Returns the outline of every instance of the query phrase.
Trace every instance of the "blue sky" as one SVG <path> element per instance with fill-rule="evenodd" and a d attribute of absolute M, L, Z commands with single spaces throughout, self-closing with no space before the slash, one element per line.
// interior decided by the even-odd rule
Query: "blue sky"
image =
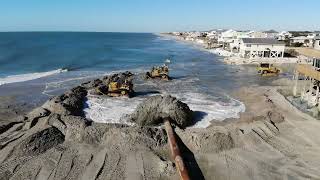
<path fill-rule="evenodd" d="M 260 30 L 266 29 L 287 30 L 320 30 L 320 0 L 1 0 L 0 5 L 0 31 L 94 31 L 129 32 L 155 32 L 172 31 L 195 30 L 204 30 L 218 28 L 251 29 Z"/>

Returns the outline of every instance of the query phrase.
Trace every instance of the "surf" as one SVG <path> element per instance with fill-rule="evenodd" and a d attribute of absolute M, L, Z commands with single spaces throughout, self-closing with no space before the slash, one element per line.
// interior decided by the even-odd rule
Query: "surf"
<path fill-rule="evenodd" d="M 69 69 L 62 68 L 61 69 L 51 70 L 53 71 L 42 72 L 30 73 L 14 75 L 7 76 L 3 78 L 0 78 L 0 86 L 3 85 L 13 83 L 15 83 L 29 81 L 45 77 L 61 73 L 67 72 L 68 70 Z"/>

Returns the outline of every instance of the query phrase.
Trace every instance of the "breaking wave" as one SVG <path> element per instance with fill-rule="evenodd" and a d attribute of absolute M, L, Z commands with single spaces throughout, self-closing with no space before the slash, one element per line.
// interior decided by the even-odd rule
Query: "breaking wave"
<path fill-rule="evenodd" d="M 174 95 L 179 99 L 188 104 L 191 110 L 195 111 L 195 125 L 189 128 L 205 128 L 210 126 L 212 120 L 218 121 L 222 121 L 228 118 L 238 118 L 240 113 L 245 111 L 245 107 L 243 103 L 237 100 L 233 99 L 230 100 L 230 103 L 218 102 L 212 100 L 208 100 L 208 96 L 204 94 L 194 93 L 185 93 L 187 94 Z M 89 96 L 86 102 L 87 106 L 84 110 L 86 117 L 87 118 L 100 123 L 108 123 L 125 124 L 132 125 L 132 123 L 128 121 L 128 116 L 133 113 L 137 106 L 142 102 L 144 98 L 136 97 L 130 99 L 126 98 L 107 98 L 95 96 Z"/>
<path fill-rule="evenodd" d="M 44 72 L 31 73 L 15 75 L 11 75 L 3 78 L 0 78 L 0 86 L 6 84 L 21 82 L 29 81 L 31 80 L 38 79 L 44 77 L 49 76 L 60 73 L 66 72 L 69 70 L 65 69 L 59 69 L 55 70 Z"/>
<path fill-rule="evenodd" d="M 129 122 L 128 115 L 132 113 L 138 105 L 140 103 L 143 101 L 143 98 L 134 97 L 129 99 L 124 97 L 124 98 L 120 97 L 112 98 L 101 97 L 95 96 L 88 96 L 88 100 L 86 102 L 87 108 L 84 109 L 85 114 L 87 118 L 92 120 L 93 121 L 101 123 L 123 124 L 133 125 L 132 124 L 134 123 Z"/>
<path fill-rule="evenodd" d="M 178 98 L 189 106 L 191 110 L 195 111 L 195 125 L 192 126 L 192 128 L 205 128 L 209 126 L 210 126 L 212 120 L 218 121 L 222 121 L 229 118 L 239 118 L 240 113 L 245 111 L 245 105 L 241 102 L 237 100 L 230 97 L 229 102 L 224 102 L 211 100 L 209 95 L 197 93 L 183 93 L 185 94 L 176 95 L 177 99 Z"/>

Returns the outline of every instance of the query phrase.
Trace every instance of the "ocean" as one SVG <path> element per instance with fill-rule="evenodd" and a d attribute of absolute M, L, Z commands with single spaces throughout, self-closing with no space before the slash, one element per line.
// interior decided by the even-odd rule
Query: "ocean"
<path fill-rule="evenodd" d="M 107 123 L 128 123 L 126 117 L 134 110 L 137 105 L 147 97 L 157 94 L 169 94 L 175 96 L 190 106 L 197 114 L 196 127 L 207 127 L 211 120 L 221 121 L 227 118 L 235 118 L 246 109 L 243 103 L 229 95 L 239 87 L 257 83 L 259 79 L 253 78 L 252 68 L 225 65 L 221 61 L 221 57 L 210 53 L 198 46 L 183 42 L 179 42 L 170 38 L 149 33 L 119 33 L 53 32 L 14 32 L 10 33 L 0 33 L 0 96 L 14 96 L 17 101 L 35 106 L 39 105 L 51 97 L 62 93 L 68 89 L 86 81 L 116 72 L 126 71 L 128 70 L 136 74 L 134 88 L 137 93 L 136 97 L 130 99 L 120 98 L 104 98 L 88 95 L 87 106 L 84 110 L 87 117 L 95 121 Z M 142 78 L 143 74 L 153 66 L 163 64 L 166 58 L 171 58 L 170 73 L 174 80 L 168 82 L 146 81 Z"/>

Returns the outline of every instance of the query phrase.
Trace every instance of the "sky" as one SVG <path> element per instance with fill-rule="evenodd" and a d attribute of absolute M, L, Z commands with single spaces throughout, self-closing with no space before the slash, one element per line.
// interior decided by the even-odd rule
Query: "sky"
<path fill-rule="evenodd" d="M 320 30 L 320 0 L 1 0 L 0 5 L 0 31 L 91 31 L 114 32 L 159 32 L 176 31 L 207 30 L 220 28 L 227 29 L 231 28 L 239 30 L 267 30 L 271 29 L 280 30 Z"/>

